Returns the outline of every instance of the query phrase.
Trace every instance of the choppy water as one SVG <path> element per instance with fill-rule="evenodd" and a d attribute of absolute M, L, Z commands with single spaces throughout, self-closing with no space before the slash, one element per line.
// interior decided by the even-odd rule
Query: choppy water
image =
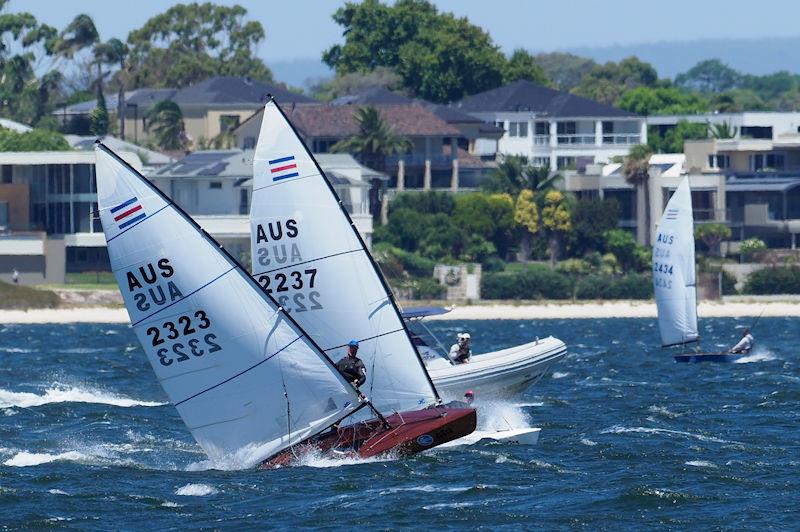
<path fill-rule="evenodd" d="M 361 462 L 334 462 L 309 458 L 306 466 L 270 471 L 223 471 L 211 469 L 163 394 L 131 330 L 124 325 L 0 326 L 0 527 L 67 527 L 80 529 L 222 527 L 438 528 L 636 528 L 665 525 L 680 528 L 797 528 L 800 524 L 800 357 L 798 353 L 799 319 L 762 319 L 754 332 L 759 346 L 742 364 L 673 364 L 670 355 L 658 349 L 655 322 L 649 319 L 517 321 L 436 322 L 431 327 L 449 337 L 467 327 L 475 340 L 475 349 L 505 347 L 550 333 L 566 340 L 571 352 L 546 379 L 510 403 L 479 408 L 482 426 L 526 423 L 543 428 L 539 445 L 526 447 L 483 443 L 460 449 L 442 449 L 407 459 Z M 703 319 L 705 347 L 728 346 L 748 320 Z"/>

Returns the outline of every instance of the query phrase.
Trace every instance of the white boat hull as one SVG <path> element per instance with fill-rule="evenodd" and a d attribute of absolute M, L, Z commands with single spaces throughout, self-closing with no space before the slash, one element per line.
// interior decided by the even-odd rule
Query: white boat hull
<path fill-rule="evenodd" d="M 464 437 L 442 445 L 442 447 L 455 447 L 473 445 L 482 441 L 495 441 L 500 443 L 520 445 L 537 445 L 541 429 L 537 427 L 523 428 L 493 431 L 484 431 L 478 430 Z"/>
<path fill-rule="evenodd" d="M 507 397 L 523 391 L 546 374 L 550 367 L 566 355 L 566 345 L 560 340 L 552 336 L 533 342 L 498 351 L 472 356 L 469 363 L 465 364 L 452 365 L 442 358 L 426 361 L 427 369 L 437 388 L 445 400 L 462 398 L 467 389 L 472 389 L 480 400 L 489 397 Z"/>

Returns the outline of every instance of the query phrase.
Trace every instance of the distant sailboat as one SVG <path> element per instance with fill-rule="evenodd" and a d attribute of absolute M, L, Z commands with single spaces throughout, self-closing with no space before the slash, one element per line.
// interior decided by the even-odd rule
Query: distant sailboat
<path fill-rule="evenodd" d="M 392 450 L 411 453 L 439 443 L 441 422 L 400 425 L 396 420 L 383 418 L 378 412 L 368 431 L 338 429 L 347 417 L 367 407 L 374 408 L 337 370 L 331 360 L 278 303 L 258 287 L 249 274 L 181 209 L 106 146 L 96 144 L 98 203 L 111 265 L 135 331 L 164 390 L 201 447 L 214 462 L 242 467 L 289 462 L 297 446 L 314 445 L 327 452 L 335 448 L 368 456 Z M 474 410 L 461 409 L 448 420 L 452 424 L 465 423 L 474 429 Z M 426 431 L 423 443 L 409 427 Z"/>
<path fill-rule="evenodd" d="M 652 264 L 655 297 L 657 306 L 659 328 L 663 347 L 676 347 L 699 342 L 697 309 L 695 251 L 694 226 L 691 193 L 688 177 L 685 177 L 670 199 L 657 227 L 657 235 L 653 245 Z M 675 355 L 675 360 L 680 362 L 719 361 L 728 361 L 736 357 L 728 352 L 703 353 L 695 352 Z"/>

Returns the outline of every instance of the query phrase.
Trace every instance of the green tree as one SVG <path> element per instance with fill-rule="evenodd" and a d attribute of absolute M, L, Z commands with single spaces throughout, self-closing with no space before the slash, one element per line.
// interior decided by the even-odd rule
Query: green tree
<path fill-rule="evenodd" d="M 712 255 L 720 255 L 720 249 L 719 249 L 721 241 L 728 240 L 731 236 L 731 230 L 725 223 L 709 223 L 707 224 L 700 224 L 695 227 L 695 239 L 703 242 L 707 247 Z"/>
<path fill-rule="evenodd" d="M 97 98 L 97 104 L 90 114 L 90 120 L 91 124 L 90 129 L 91 133 L 96 136 L 101 137 L 105 136 L 108 132 L 109 124 L 109 117 L 105 98 L 102 90 L 98 85 Z"/>
<path fill-rule="evenodd" d="M 331 151 L 341 153 L 350 153 L 356 155 L 361 162 L 371 167 L 381 171 L 385 169 L 386 157 L 395 154 L 406 153 L 411 147 L 411 142 L 406 138 L 396 134 L 392 127 L 385 122 L 376 108 L 372 106 L 367 106 L 356 109 L 355 116 L 359 129 L 359 133 L 351 137 L 342 140 L 331 146 Z"/>
<path fill-rule="evenodd" d="M 557 182 L 563 178 L 561 174 L 550 171 L 549 167 L 535 167 L 529 164 L 527 157 L 515 155 L 507 155 L 502 157 L 501 162 L 484 183 L 482 187 L 486 192 L 495 193 L 507 193 L 516 197 L 522 189 L 543 190 L 553 188 Z"/>
<path fill-rule="evenodd" d="M 649 161 L 652 154 L 651 148 L 646 145 L 637 145 L 632 147 L 629 154 L 625 159 L 623 165 L 623 171 L 624 177 L 627 183 L 631 184 L 635 187 L 637 199 L 637 204 L 644 207 L 644 236 L 645 244 L 649 245 L 650 239 L 649 172 Z M 642 198 L 644 200 L 639 202 L 638 198 Z"/>
<path fill-rule="evenodd" d="M 402 89 L 402 80 L 398 74 L 388 67 L 377 67 L 373 70 L 366 72 L 354 72 L 338 75 L 330 79 L 319 80 L 310 87 L 310 95 L 315 99 L 326 102 L 342 96 L 358 94 L 368 88 L 380 87 L 395 91 Z"/>
<path fill-rule="evenodd" d="M 725 121 L 724 122 L 711 124 L 709 126 L 709 132 L 712 138 L 719 139 L 729 139 L 733 138 L 737 135 L 738 131 L 738 127 L 732 127 L 729 122 Z"/>
<path fill-rule="evenodd" d="M 182 113 L 180 107 L 174 102 L 170 100 L 162 100 L 155 104 L 148 113 L 146 130 L 153 133 L 154 141 L 159 148 L 165 150 L 180 150 L 185 148 L 187 143 Z"/>
<path fill-rule="evenodd" d="M 528 260 L 530 253 L 532 236 L 539 232 L 539 213 L 537 204 L 536 204 L 533 191 L 529 189 L 523 189 L 519 194 L 516 201 L 514 211 L 514 221 L 520 227 L 521 231 L 520 251 L 519 256 L 520 260 Z"/>
<path fill-rule="evenodd" d="M 707 112 L 708 105 L 706 101 L 693 94 L 681 91 L 673 87 L 646 87 L 642 86 L 624 92 L 617 103 L 620 108 L 642 115 L 677 114 L 697 114 Z"/>
<path fill-rule="evenodd" d="M 693 123 L 681 118 L 677 123 L 676 126 L 667 130 L 662 137 L 657 127 L 651 127 L 648 131 L 648 144 L 652 151 L 660 153 L 683 153 L 685 140 L 693 140 L 704 139 L 708 137 L 708 123 Z"/>
<path fill-rule="evenodd" d="M 333 20 L 343 28 L 345 39 L 344 45 L 335 45 L 323 53 L 323 60 L 336 71 L 337 75 L 370 71 L 378 67 L 387 67 L 400 74 L 404 86 L 412 95 L 436 102 L 446 102 L 502 85 L 506 59 L 487 33 L 464 18 L 458 18 L 450 13 L 439 13 L 435 6 L 426 0 L 399 0 L 389 7 L 377 0 L 366 0 L 360 3 L 348 2 L 334 13 Z"/>
<path fill-rule="evenodd" d="M 68 151 L 72 149 L 62 134 L 53 131 L 40 129 L 34 129 L 28 132 L 20 133 L 4 128 L 0 128 L 0 152 L 19 151 L 17 152 L 36 151 Z"/>
<path fill-rule="evenodd" d="M 466 238 L 476 235 L 494 244 L 501 257 L 508 253 L 514 239 L 514 202 L 509 194 L 489 194 L 473 193 L 469 194 L 458 195 L 455 200 L 455 206 L 451 220 L 452 225 L 465 233 Z M 458 256 L 462 250 L 455 250 L 454 256 Z"/>
<path fill-rule="evenodd" d="M 603 103 L 615 105 L 625 91 L 641 86 L 650 87 L 655 87 L 658 82 L 657 72 L 649 63 L 643 62 L 634 56 L 630 56 L 617 63 L 609 62 L 601 66 L 596 66 L 582 79 L 580 84 L 572 90 L 576 94 Z"/>
<path fill-rule="evenodd" d="M 641 265 L 641 255 L 638 251 L 640 247 L 631 233 L 622 229 L 612 229 L 604 233 L 605 243 L 606 250 L 614 255 L 626 273 L 638 269 Z"/>
<path fill-rule="evenodd" d="M 603 236 L 605 232 L 616 228 L 620 214 L 619 203 L 614 199 L 597 199 L 581 198 L 576 203 L 572 218 L 574 243 L 573 251 L 578 255 L 583 255 L 590 252 L 599 252 L 603 250 Z"/>
<path fill-rule="evenodd" d="M 541 212 L 541 226 L 548 240 L 548 252 L 550 259 L 551 269 L 558 259 L 563 238 L 572 230 L 571 214 L 568 202 L 564 194 L 557 190 L 551 190 L 545 193 L 544 200 L 544 206 Z"/>
<path fill-rule="evenodd" d="M 519 80 L 526 80 L 544 86 L 551 85 L 543 69 L 529 53 L 523 49 L 516 49 L 506 63 L 503 73 L 503 84 L 509 84 Z"/>
<path fill-rule="evenodd" d="M 678 75 L 675 79 L 675 83 L 678 87 L 689 90 L 707 93 L 720 93 L 738 87 L 742 80 L 741 74 L 718 59 L 710 59 L 700 62 L 686 72 Z"/>
<path fill-rule="evenodd" d="M 568 53 L 556 52 L 542 53 L 534 56 L 535 62 L 541 66 L 547 79 L 551 80 L 555 87 L 561 90 L 568 91 L 579 85 L 583 78 L 592 71 L 597 64 L 593 60 Z"/>
<path fill-rule="evenodd" d="M 147 87 L 182 87 L 216 75 L 246 76 L 265 81 L 272 81 L 272 74 L 263 61 L 255 56 L 256 46 L 266 37 L 262 25 L 256 21 L 244 21 L 248 11 L 239 5 L 221 6 L 206 2 L 175 5 L 164 12 L 149 19 L 142 28 L 132 31 L 128 36 L 128 44 L 130 48 L 129 67 L 126 72 L 119 73 L 128 88 Z"/>
<path fill-rule="evenodd" d="M 114 65 L 119 67 L 120 75 L 116 77 L 115 81 L 118 86 L 118 96 L 117 115 L 119 122 L 119 130 L 120 138 L 125 139 L 125 112 L 126 108 L 125 99 L 125 82 L 126 62 L 129 52 L 128 46 L 117 38 L 113 38 L 104 43 L 97 43 L 94 50 L 95 60 L 98 64 L 98 69 L 103 64 Z"/>

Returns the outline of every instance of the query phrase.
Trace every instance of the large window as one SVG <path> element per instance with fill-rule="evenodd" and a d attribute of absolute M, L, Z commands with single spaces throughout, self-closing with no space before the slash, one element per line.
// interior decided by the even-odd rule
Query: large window
<path fill-rule="evenodd" d="M 73 193 L 80 194 L 91 193 L 91 165 L 87 164 L 79 164 L 77 165 L 73 165 L 72 169 L 73 175 Z"/>
<path fill-rule="evenodd" d="M 509 137 L 528 137 L 528 122 L 509 122 Z"/>
<path fill-rule="evenodd" d="M 535 122 L 535 134 L 538 135 L 549 135 L 550 131 L 549 130 L 549 123 L 547 122 Z"/>
<path fill-rule="evenodd" d="M 750 169 L 755 172 L 762 171 L 777 171 L 785 169 L 785 155 L 782 153 L 757 153 L 749 156 L 750 162 Z"/>

